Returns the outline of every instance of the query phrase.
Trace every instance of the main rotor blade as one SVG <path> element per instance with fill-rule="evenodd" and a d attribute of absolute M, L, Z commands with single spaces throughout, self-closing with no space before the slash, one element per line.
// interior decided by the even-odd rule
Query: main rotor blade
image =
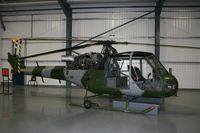
<path fill-rule="evenodd" d="M 52 54 L 54 53 L 66 51 L 79 49 L 82 48 L 90 46 L 92 44 L 88 44 L 80 46 L 78 45 L 80 45 L 87 42 L 92 41 L 92 39 L 96 38 L 107 33 L 117 29 L 126 25 L 134 21 L 144 17 L 154 12 L 156 10 L 152 10 L 154 11 L 151 11 L 138 17 L 131 20 L 122 24 L 111 29 L 97 35 L 87 40 L 85 40 L 80 43 L 79 43 L 76 45 L 74 47 L 61 49 L 47 52 L 33 55 L 24 57 L 21 58 L 24 59 L 34 57 L 48 54 Z M 95 43 L 96 45 L 100 43 Z"/>
<path fill-rule="evenodd" d="M 72 38 L 21 38 L 22 40 L 33 41 L 80 41 L 78 42 L 82 41 L 80 42 L 85 41 L 86 41 L 86 39 L 82 39 Z M 89 42 L 98 42 L 98 40 L 92 40 Z"/>
<path fill-rule="evenodd" d="M 158 45 L 161 47 L 169 47 L 178 48 L 193 49 L 197 49 L 195 50 L 200 49 L 200 47 L 188 46 L 181 45 L 177 45 L 163 44 Z M 155 44 L 149 43 L 141 43 L 127 42 L 115 42 L 115 41 L 111 44 L 116 45 L 114 44 L 119 45 L 121 44 L 126 45 L 130 44 L 135 45 L 140 45 L 151 46 L 155 46 Z"/>
<path fill-rule="evenodd" d="M 120 25 L 108 30 L 93 37 L 92 37 L 89 39 L 77 44 L 77 45 L 74 46 L 78 46 L 89 41 L 91 41 L 91 40 L 103 35 L 107 33 L 117 29 L 126 25 L 132 22 L 144 17 L 156 11 L 154 10 L 151 11 L 138 17 L 131 20 Z"/>
<path fill-rule="evenodd" d="M 113 44 L 115 45 L 116 44 L 117 45 L 122 44 L 126 45 L 130 44 L 135 45 L 142 45 L 155 46 L 155 44 L 147 43 L 138 43 L 132 42 L 128 42 L 124 41 L 126 42 L 121 42 L 117 41 L 115 42 L 114 40 Z"/>
<path fill-rule="evenodd" d="M 96 45 L 102 45 L 98 43 L 92 43 L 94 44 L 89 44 L 78 46 L 76 46 L 68 48 L 60 49 L 47 52 L 37 54 L 23 57 L 21 57 L 21 59 L 25 59 L 39 56 L 50 54 L 61 52 L 66 51 L 75 50 L 84 48 Z"/>
<path fill-rule="evenodd" d="M 83 45 L 70 47 L 71 48 L 66 48 L 50 51 L 46 52 L 33 55 L 22 57 L 21 58 L 21 59 L 25 59 L 39 56 L 50 54 L 61 52 L 68 51 L 70 51 L 84 48 L 96 45 L 109 44 L 126 44 L 124 45 L 128 44 L 143 45 L 152 45 L 150 44 L 139 43 L 125 42 L 120 42 L 105 40 L 106 41 L 95 40 L 96 43 Z"/>

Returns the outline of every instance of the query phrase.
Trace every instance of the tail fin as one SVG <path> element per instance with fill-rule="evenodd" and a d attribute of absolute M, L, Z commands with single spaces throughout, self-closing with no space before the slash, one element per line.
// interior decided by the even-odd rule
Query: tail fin
<path fill-rule="evenodd" d="M 21 73 L 21 69 L 24 69 L 26 67 L 23 65 L 23 61 L 18 59 L 20 58 L 16 55 L 11 55 L 9 52 L 8 54 L 8 61 L 13 69 L 13 71 L 15 74 L 20 73 Z"/>

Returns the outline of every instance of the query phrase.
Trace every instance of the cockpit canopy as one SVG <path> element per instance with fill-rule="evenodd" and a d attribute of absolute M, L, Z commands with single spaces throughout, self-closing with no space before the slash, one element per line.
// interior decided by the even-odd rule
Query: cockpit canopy
<path fill-rule="evenodd" d="M 168 73 L 168 72 L 165 68 L 160 62 L 152 53 L 144 52 L 136 51 L 138 52 L 129 52 L 119 53 L 111 56 L 108 60 L 106 64 L 107 71 L 107 75 L 112 77 L 113 76 L 128 75 L 128 70 L 131 69 L 132 77 L 135 79 L 141 80 L 149 78 L 149 76 L 155 76 L 159 77 Z M 130 63 L 131 61 L 131 65 Z"/>

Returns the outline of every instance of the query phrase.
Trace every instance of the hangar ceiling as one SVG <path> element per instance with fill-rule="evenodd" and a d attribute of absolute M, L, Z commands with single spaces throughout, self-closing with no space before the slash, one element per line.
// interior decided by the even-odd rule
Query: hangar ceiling
<path fill-rule="evenodd" d="M 92 1 L 92 3 L 107 2 L 154 2 L 159 0 L 65 0 L 68 1 L 70 3 L 83 3 L 81 2 L 87 3 L 91 3 Z M 55 0 L 1 0 L 1 2 L 6 2 L 4 1 L 9 2 L 29 2 L 44 1 L 57 1 Z M 166 0 L 166 2 L 199 2 L 199 0 Z"/>
<path fill-rule="evenodd" d="M 155 7 L 156 3 L 157 0 L 67 0 L 69 4 L 70 4 L 72 8 L 81 7 L 86 7 L 84 8 L 91 7 L 120 7 Z M 56 9 L 60 8 L 60 7 L 57 0 L 0 0 L 0 11 L 3 14 L 4 11 L 17 11 L 17 9 L 22 10 L 19 8 L 26 9 L 35 9 L 33 10 L 40 9 Z M 185 6 L 200 7 L 200 1 L 198 0 L 165 0 L 164 6 L 166 7 L 169 6 L 176 6 L 180 7 L 181 6 Z M 106 4 L 103 3 L 108 3 Z"/>
<path fill-rule="evenodd" d="M 124 2 L 128 3 L 130 2 L 133 3 L 154 3 L 159 0 L 66 0 L 68 3 L 73 4 L 84 4 L 99 3 L 126 3 Z M 0 3 L 17 3 L 32 2 L 32 3 L 35 2 L 33 3 L 42 2 L 46 2 L 44 3 L 51 2 L 49 3 L 53 2 L 57 2 L 57 0 L 0 0 Z M 200 1 L 198 0 L 165 0 L 166 3 L 171 3 L 182 2 L 178 4 L 184 4 L 186 1 L 187 3 L 190 2 L 190 3 L 195 2 L 195 3 L 197 2 L 199 3 Z"/>

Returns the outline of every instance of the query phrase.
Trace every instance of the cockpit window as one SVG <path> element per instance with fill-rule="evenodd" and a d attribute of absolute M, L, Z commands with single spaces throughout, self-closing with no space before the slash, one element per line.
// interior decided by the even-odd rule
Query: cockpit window
<path fill-rule="evenodd" d="M 167 71 L 161 63 L 157 60 L 155 56 L 151 55 L 152 56 L 149 56 L 145 58 L 147 62 L 151 65 L 154 72 L 158 75 L 162 75 L 168 73 Z"/>

